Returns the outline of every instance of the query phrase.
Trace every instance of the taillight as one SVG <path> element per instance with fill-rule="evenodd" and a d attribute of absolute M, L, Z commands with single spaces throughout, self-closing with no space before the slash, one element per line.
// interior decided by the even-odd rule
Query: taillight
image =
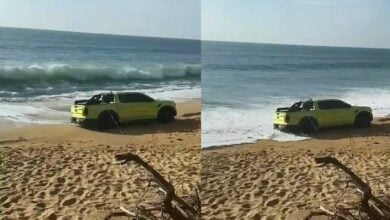
<path fill-rule="evenodd" d="M 88 108 L 84 108 L 83 112 L 83 116 L 87 116 L 88 114 Z"/>
<path fill-rule="evenodd" d="M 287 114 L 285 117 L 285 122 L 289 122 L 290 118 L 289 114 L 288 116 Z"/>

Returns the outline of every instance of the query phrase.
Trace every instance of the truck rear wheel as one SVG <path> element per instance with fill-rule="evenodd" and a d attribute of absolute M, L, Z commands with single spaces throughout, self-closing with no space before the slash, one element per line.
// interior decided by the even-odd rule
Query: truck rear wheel
<path fill-rule="evenodd" d="M 318 123 L 315 119 L 310 117 L 308 117 L 301 119 L 301 121 L 299 123 L 299 130 L 304 133 L 307 134 L 314 134 L 312 133 L 318 132 Z"/>
<path fill-rule="evenodd" d="M 102 130 L 115 127 L 117 123 L 117 119 L 115 113 L 106 111 L 100 114 L 97 120 L 97 128 L 98 130 Z"/>
<path fill-rule="evenodd" d="M 354 122 L 354 126 L 357 128 L 363 128 L 370 127 L 371 123 L 371 117 L 369 113 L 361 113 L 357 115 Z"/>
<path fill-rule="evenodd" d="M 175 117 L 175 112 L 172 110 L 168 108 L 164 108 L 160 110 L 158 114 L 157 121 L 161 123 L 170 123 L 174 121 Z"/>

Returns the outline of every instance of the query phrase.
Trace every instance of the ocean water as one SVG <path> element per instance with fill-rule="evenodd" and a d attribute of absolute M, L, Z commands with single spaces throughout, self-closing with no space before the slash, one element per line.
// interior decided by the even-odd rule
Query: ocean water
<path fill-rule="evenodd" d="M 104 91 L 140 91 L 148 94 L 155 98 L 166 98 L 180 101 L 200 98 L 200 77 L 201 73 L 200 58 L 201 41 L 126 36 L 93 34 L 6 28 L 0 28 L 0 119 L 10 120 L 17 123 L 65 123 L 69 121 L 69 106 L 75 99 L 91 97 L 93 94 Z"/>
<path fill-rule="evenodd" d="M 302 46 L 214 42 L 202 42 L 202 147 L 252 142 L 260 139 L 287 140 L 299 140 L 304 138 L 276 131 L 272 127 L 272 119 L 274 111 L 278 107 L 289 106 L 296 101 L 312 98 L 339 98 L 356 105 L 367 105 L 372 107 L 374 116 L 380 116 L 390 114 L 390 50 L 382 49 L 374 49 Z"/>

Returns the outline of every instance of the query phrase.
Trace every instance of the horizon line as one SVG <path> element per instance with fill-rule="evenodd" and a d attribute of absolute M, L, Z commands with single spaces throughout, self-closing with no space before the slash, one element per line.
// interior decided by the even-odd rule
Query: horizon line
<path fill-rule="evenodd" d="M 287 46 L 296 46 L 319 47 L 327 47 L 346 48 L 369 49 L 382 49 L 389 50 L 390 47 L 376 47 L 354 46 L 332 45 L 321 45 L 309 44 L 283 43 L 269 42 L 249 41 L 245 41 L 223 40 L 202 39 L 188 38 L 178 38 L 172 37 L 156 36 L 140 35 L 136 35 L 116 33 L 93 32 L 79 31 L 62 30 L 56 29 L 48 29 L 34 28 L 22 27 L 8 26 L 4 26 L 0 25 L 0 28 L 18 29 L 33 30 L 45 31 L 62 32 L 75 33 L 86 34 L 107 35 L 114 36 L 137 37 L 155 38 L 166 39 L 188 40 L 191 41 L 212 42 L 231 43 L 256 44 L 280 45 Z"/>
<path fill-rule="evenodd" d="M 307 44 L 283 43 L 268 42 L 248 41 L 242 41 L 222 40 L 217 40 L 203 39 L 200 41 L 205 42 L 210 42 L 233 43 L 252 44 L 261 44 L 274 45 L 293 46 L 298 46 L 317 47 L 327 47 L 346 48 L 366 49 L 379 49 L 390 50 L 390 47 L 374 47 L 356 46 L 352 46 L 332 45 L 319 45 L 311 44 Z"/>
<path fill-rule="evenodd" d="M 126 34 L 116 33 L 95 32 L 79 31 L 64 30 L 54 29 L 46 29 L 36 28 L 22 27 L 8 26 L 4 26 L 0 25 L 0 28 L 18 29 L 33 30 L 44 31 L 63 32 L 73 33 L 88 34 L 104 35 L 117 36 L 138 37 L 153 38 L 170 39 L 185 40 L 200 41 L 200 39 L 190 38 L 179 38 L 171 37 L 157 36 L 137 35 Z"/>

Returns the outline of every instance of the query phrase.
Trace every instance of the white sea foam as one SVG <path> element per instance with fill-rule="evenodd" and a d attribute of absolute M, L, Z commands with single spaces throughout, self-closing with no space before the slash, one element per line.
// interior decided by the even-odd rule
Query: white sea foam
<path fill-rule="evenodd" d="M 258 106 L 258 108 L 248 109 L 236 109 L 225 107 L 220 107 L 209 109 L 204 109 L 202 113 L 202 147 L 206 148 L 211 146 L 215 146 L 255 142 L 260 139 L 268 139 L 281 141 L 294 140 L 300 140 L 305 139 L 305 137 L 297 136 L 290 134 L 281 132 L 277 130 L 273 129 L 273 125 L 272 116 L 277 106 L 271 105 L 273 106 Z"/>
<path fill-rule="evenodd" d="M 342 94 L 342 99 L 354 105 L 362 105 L 371 107 L 373 109 L 373 113 L 374 117 L 379 117 L 386 116 L 390 115 L 390 88 L 388 89 L 369 89 L 353 88 L 355 89 L 351 89 L 348 93 Z"/>
<path fill-rule="evenodd" d="M 60 124 L 69 122 L 69 108 L 75 99 L 80 99 L 89 98 L 93 95 L 103 92 L 110 92 L 106 90 L 95 90 L 93 91 L 68 93 L 52 95 L 44 95 L 33 97 L 19 97 L 3 98 L 0 102 L 0 118 L 10 120 L 14 122 L 26 123 L 49 124 Z M 200 98 L 200 87 L 191 87 L 189 86 L 185 87 L 167 86 L 163 88 L 136 90 L 119 90 L 122 91 L 134 91 L 143 92 L 157 99 L 168 99 L 180 102 Z M 113 92 L 117 92 L 114 89 Z"/>
<path fill-rule="evenodd" d="M 44 106 L 40 105 L 37 102 L 35 105 L 31 103 L 20 104 L 0 103 L 0 118 L 8 120 L 15 122 L 27 123 L 42 124 L 60 124 L 69 121 L 69 117 L 64 112 L 53 110 Z"/>

